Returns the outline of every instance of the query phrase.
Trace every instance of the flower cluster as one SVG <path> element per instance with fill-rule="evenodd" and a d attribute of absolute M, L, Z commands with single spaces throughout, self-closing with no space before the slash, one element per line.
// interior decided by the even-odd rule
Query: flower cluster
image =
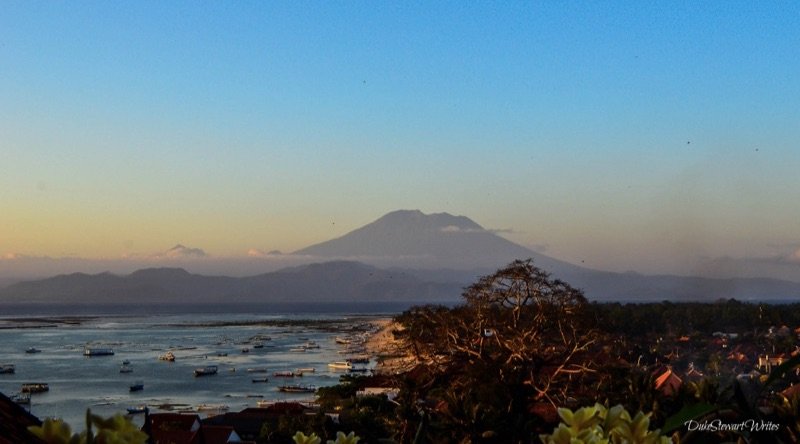
<path fill-rule="evenodd" d="M 557 409 L 562 421 L 550 435 L 540 435 L 542 442 L 546 444 L 668 444 L 672 441 L 668 437 L 660 435 L 659 430 L 649 431 L 650 424 L 649 415 L 639 412 L 632 418 L 628 412 L 620 404 L 609 409 L 600 404 L 581 408 L 574 412 L 565 408 Z"/>

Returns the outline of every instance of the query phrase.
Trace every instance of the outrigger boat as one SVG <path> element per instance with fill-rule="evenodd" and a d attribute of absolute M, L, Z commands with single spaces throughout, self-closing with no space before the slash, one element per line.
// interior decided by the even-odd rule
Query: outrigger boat
<path fill-rule="evenodd" d="M 95 356 L 109 356 L 114 355 L 114 351 L 109 348 L 85 348 L 84 352 L 84 356 L 90 357 Z"/>
<path fill-rule="evenodd" d="M 337 361 L 328 364 L 328 367 L 334 369 L 341 369 L 348 370 L 352 368 L 352 364 L 350 362 L 344 361 Z"/>
<path fill-rule="evenodd" d="M 194 370 L 194 377 L 213 375 L 217 374 L 218 370 L 218 366 L 207 366 L 202 368 L 198 368 Z"/>
<path fill-rule="evenodd" d="M 316 392 L 316 386 L 300 385 L 292 384 L 294 385 L 284 385 L 278 387 L 279 391 L 283 392 L 294 393 L 311 393 Z"/>
<path fill-rule="evenodd" d="M 145 413 L 147 409 L 147 405 L 138 405 L 140 406 L 130 407 L 127 408 L 127 412 L 130 414 L 136 414 Z"/>
<path fill-rule="evenodd" d="M 40 393 L 44 392 L 49 391 L 49 385 L 46 383 L 24 383 L 21 387 L 21 393 Z"/>

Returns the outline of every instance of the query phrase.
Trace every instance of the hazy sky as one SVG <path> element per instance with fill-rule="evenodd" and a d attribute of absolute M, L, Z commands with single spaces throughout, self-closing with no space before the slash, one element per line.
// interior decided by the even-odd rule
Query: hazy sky
<path fill-rule="evenodd" d="M 800 244 L 800 10 L 798 2 L 716 1 L 530 2 L 56 2 L 6 1 L 0 14 L 0 255 L 103 258 L 151 255 L 180 243 L 215 256 L 245 256 L 250 249 L 291 251 L 344 234 L 398 208 L 466 215 L 487 228 L 513 230 L 504 237 L 562 259 L 604 269 L 670 272 L 702 258 L 792 258 Z"/>

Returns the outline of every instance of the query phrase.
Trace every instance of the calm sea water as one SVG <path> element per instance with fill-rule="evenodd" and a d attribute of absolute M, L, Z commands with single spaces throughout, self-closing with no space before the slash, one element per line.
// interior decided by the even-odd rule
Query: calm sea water
<path fill-rule="evenodd" d="M 32 396 L 31 412 L 40 418 L 60 417 L 80 431 L 83 427 L 85 409 L 107 416 L 116 413 L 126 413 L 126 408 L 146 404 L 154 411 L 175 411 L 196 409 L 199 404 L 225 404 L 233 411 L 256 406 L 257 400 L 313 399 L 313 394 L 289 394 L 278 391 L 279 384 L 296 383 L 321 386 L 336 385 L 342 372 L 328 369 L 327 364 L 347 357 L 334 339 L 347 333 L 356 326 L 381 317 L 388 317 L 399 311 L 392 308 L 365 313 L 344 313 L 339 311 L 269 314 L 237 313 L 212 313 L 129 315 L 109 313 L 104 315 L 26 315 L 2 313 L 0 317 L 0 364 L 15 364 L 16 373 L 0 375 L 0 392 L 9 395 L 19 392 L 23 383 L 40 382 L 49 383 L 50 391 Z M 273 372 L 294 370 L 312 366 L 316 371 L 297 378 L 274 377 Z M 111 356 L 83 357 L 85 347 L 112 348 L 115 354 Z M 195 377 L 192 370 L 209 365 L 219 366 L 218 375 Z M 300 352 L 290 350 L 311 341 L 321 347 Z M 144 391 L 130 393 L 128 388 L 135 380 L 144 382 Z M 169 350 L 176 355 L 176 362 L 160 361 L 157 357 Z M 123 360 L 129 360 L 133 373 L 119 373 Z M 255 337 L 268 337 L 263 348 L 253 348 Z M 269 383 L 253 383 L 252 378 L 268 376 Z M 266 368 L 268 373 L 249 373 L 247 368 Z M 27 354 L 26 348 L 40 349 L 41 353 Z"/>

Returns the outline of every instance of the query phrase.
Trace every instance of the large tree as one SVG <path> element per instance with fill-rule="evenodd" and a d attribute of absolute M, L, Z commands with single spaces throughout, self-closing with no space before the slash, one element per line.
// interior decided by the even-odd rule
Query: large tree
<path fill-rule="evenodd" d="M 507 442 L 528 441 L 535 428 L 537 405 L 561 406 L 567 404 L 575 388 L 594 366 L 587 353 L 595 338 L 586 318 L 586 300 L 581 292 L 534 266 L 531 260 L 523 261 L 518 260 L 479 281 L 466 289 L 463 295 L 465 303 L 454 308 L 436 307 L 415 307 L 400 318 L 406 328 L 406 345 L 419 362 L 418 372 L 412 372 L 420 382 L 415 398 L 437 401 L 429 410 L 432 429 L 438 424 L 451 435 L 443 441 L 486 442 Z"/>

